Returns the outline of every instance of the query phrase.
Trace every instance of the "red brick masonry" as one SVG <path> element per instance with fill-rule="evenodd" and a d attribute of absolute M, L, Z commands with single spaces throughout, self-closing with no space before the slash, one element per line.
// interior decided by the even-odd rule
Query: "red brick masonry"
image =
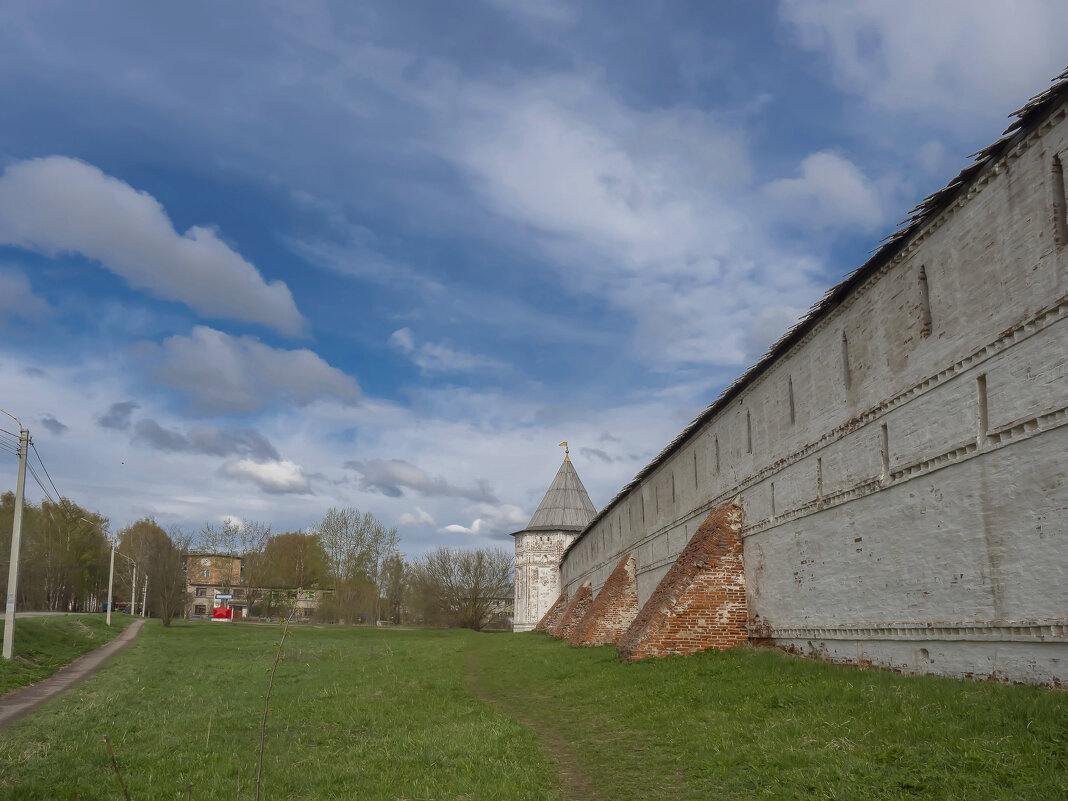
<path fill-rule="evenodd" d="M 742 552 L 740 499 L 736 499 L 730 503 L 713 509 L 617 644 L 617 652 L 622 659 L 632 661 L 653 656 L 693 653 L 711 648 L 725 649 L 747 642 L 747 609 Z"/>
<path fill-rule="evenodd" d="M 577 590 L 553 628 L 549 629 L 549 633 L 558 638 L 567 639 L 575 627 L 584 616 L 593 600 L 592 590 L 589 582 L 586 582 Z"/>
<path fill-rule="evenodd" d="M 535 627 L 535 631 L 552 631 L 567 606 L 566 590 L 558 598 Z"/>
<path fill-rule="evenodd" d="M 597 646 L 616 643 L 639 613 L 636 577 L 636 567 L 633 555 L 629 554 L 622 558 L 597 595 L 586 614 L 569 635 L 569 642 L 576 646 Z"/>

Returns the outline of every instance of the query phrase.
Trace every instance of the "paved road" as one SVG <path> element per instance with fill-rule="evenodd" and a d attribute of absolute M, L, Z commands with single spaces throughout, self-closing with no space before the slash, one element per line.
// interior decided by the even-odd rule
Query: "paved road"
<path fill-rule="evenodd" d="M 92 674 L 111 656 L 134 638 L 144 623 L 144 619 L 138 619 L 115 639 L 95 650 L 83 655 L 48 678 L 30 686 L 10 693 L 0 698 L 0 730 L 50 699 L 69 689 Z M 27 617 L 35 613 L 25 613 Z"/>

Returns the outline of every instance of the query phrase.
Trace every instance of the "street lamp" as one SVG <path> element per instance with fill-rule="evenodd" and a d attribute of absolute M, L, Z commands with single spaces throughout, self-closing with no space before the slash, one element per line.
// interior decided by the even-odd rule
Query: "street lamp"
<path fill-rule="evenodd" d="M 136 607 L 137 571 L 137 562 L 130 557 L 117 550 L 117 543 L 113 547 L 113 556 L 115 552 L 120 556 L 128 561 L 133 567 L 133 574 L 131 584 L 131 614 L 135 613 Z"/>
<path fill-rule="evenodd" d="M 128 561 L 133 565 L 134 571 L 131 587 L 131 609 L 136 607 L 136 578 L 137 564 L 135 560 L 117 550 L 118 542 L 117 538 L 107 538 L 111 548 L 109 575 L 108 600 L 106 614 L 106 625 L 111 626 L 111 615 L 113 604 L 113 590 L 115 557 L 116 553 Z M 100 529 L 100 524 L 83 517 L 79 520 L 95 525 Z M 146 574 L 145 594 L 147 595 L 147 576 Z M 144 614 L 144 600 L 141 607 Z"/>
<path fill-rule="evenodd" d="M 106 625 L 110 627 L 113 602 L 113 586 L 116 543 L 112 538 L 108 537 L 107 540 L 111 548 L 109 572 L 109 578 L 108 595 L 106 609 Z M 97 527 L 103 533 L 101 528 L 99 522 L 90 520 L 84 517 L 80 517 L 79 519 Z"/>

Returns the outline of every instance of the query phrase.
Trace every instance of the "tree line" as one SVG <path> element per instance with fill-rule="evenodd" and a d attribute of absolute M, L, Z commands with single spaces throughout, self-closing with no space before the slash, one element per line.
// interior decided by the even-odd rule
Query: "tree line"
<path fill-rule="evenodd" d="M 190 557 L 199 553 L 241 557 L 240 574 L 226 581 L 239 588 L 253 616 L 283 616 L 291 613 L 294 590 L 313 590 L 319 601 L 314 615 L 322 622 L 374 623 L 381 621 L 476 628 L 502 623 L 512 591 L 512 557 L 500 547 L 471 550 L 442 547 L 409 560 L 400 552 L 397 528 L 387 527 L 372 514 L 350 507 L 334 508 L 316 525 L 305 530 L 273 533 L 268 523 L 231 520 L 206 524 L 195 533 L 173 526 L 167 531 L 149 516 L 115 532 L 117 541 L 113 603 L 123 609 L 162 618 L 165 625 L 185 614 L 190 604 Z M 107 599 L 110 552 L 110 521 L 64 498 L 58 503 L 24 504 L 17 605 L 19 609 L 101 612 Z M 0 495 L 0 559 L 4 560 L 0 588 L 6 594 L 7 570 L 15 496 L 10 492 Z"/>

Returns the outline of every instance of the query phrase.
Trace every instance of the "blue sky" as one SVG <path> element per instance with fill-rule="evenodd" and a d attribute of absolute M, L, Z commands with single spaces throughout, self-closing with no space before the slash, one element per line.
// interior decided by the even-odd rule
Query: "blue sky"
<path fill-rule="evenodd" d="M 269 521 L 277 531 L 314 525 L 331 505 L 355 505 L 398 527 L 411 554 L 436 545 L 508 544 L 507 532 L 522 528 L 557 469 L 563 439 L 598 508 L 830 286 L 859 264 L 920 198 L 940 187 L 1006 126 L 1005 117 L 1068 65 L 1068 18 L 1060 2 L 609 2 L 431 1 L 395 3 L 4 3 L 0 20 L 0 405 L 26 422 L 61 492 L 122 526 L 143 515 L 190 529 L 228 516 Z M 14 486 L 14 460 L 0 453 L 0 486 Z"/>

